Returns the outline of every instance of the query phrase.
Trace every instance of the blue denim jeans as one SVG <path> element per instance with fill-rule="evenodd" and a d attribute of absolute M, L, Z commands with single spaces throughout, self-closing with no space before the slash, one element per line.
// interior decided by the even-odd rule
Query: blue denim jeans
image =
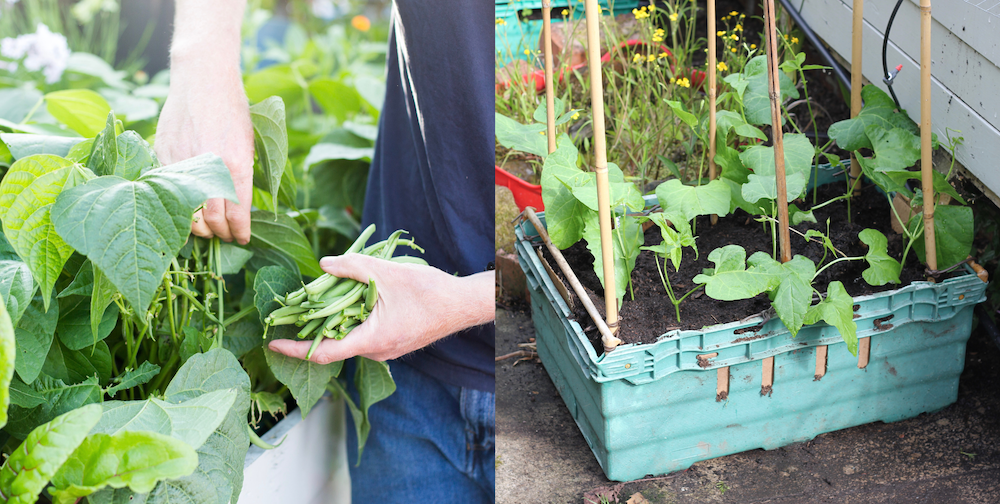
<path fill-rule="evenodd" d="M 495 503 L 495 394 L 445 384 L 399 361 L 389 361 L 390 370 L 397 385 L 396 393 L 372 406 L 369 411 L 371 430 L 358 467 L 357 440 L 353 418 L 348 414 L 347 441 L 353 503 L 403 503 L 420 502 L 468 504 Z"/>

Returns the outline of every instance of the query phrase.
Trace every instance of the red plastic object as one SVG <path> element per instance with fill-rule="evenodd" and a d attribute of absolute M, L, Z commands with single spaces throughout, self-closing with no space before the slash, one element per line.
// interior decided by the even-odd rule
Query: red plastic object
<path fill-rule="evenodd" d="M 528 206 L 534 207 L 536 211 L 540 211 L 544 210 L 544 204 L 541 195 L 541 186 L 530 184 L 513 175 L 499 167 L 495 165 L 495 184 L 509 188 L 513 194 L 516 205 L 522 211 Z"/>

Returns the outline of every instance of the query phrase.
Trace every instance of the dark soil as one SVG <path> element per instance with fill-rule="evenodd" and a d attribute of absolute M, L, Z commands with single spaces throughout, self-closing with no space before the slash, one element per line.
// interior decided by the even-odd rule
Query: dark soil
<path fill-rule="evenodd" d="M 765 293 L 747 300 L 731 301 L 715 301 L 700 290 L 681 303 L 679 323 L 659 276 L 652 251 L 641 251 L 632 275 L 634 298 L 628 291 L 620 313 L 621 327 L 618 336 L 626 343 L 650 343 L 666 332 L 675 329 L 693 329 L 740 320 L 769 310 L 770 303 Z M 848 222 L 846 201 L 839 201 L 815 211 L 817 223 L 803 223 L 793 228 L 803 233 L 808 229 L 816 229 L 828 234 L 836 248 L 851 257 L 864 256 L 868 247 L 858 239 L 858 233 L 867 227 L 878 230 L 888 237 L 888 252 L 891 257 L 900 258 L 904 247 L 903 238 L 891 231 L 889 201 L 873 186 L 868 186 L 851 203 L 851 218 Z M 736 243 L 746 249 L 748 257 L 756 251 L 773 252 L 770 227 L 766 227 L 741 210 L 721 219 L 716 226 L 711 226 L 707 216 L 698 218 L 695 228 L 699 253 L 698 259 L 690 248 L 685 248 L 680 271 L 674 271 L 672 264 L 668 262 L 669 277 L 675 293 L 680 296 L 697 286 L 691 280 L 704 269 L 715 267 L 708 259 L 709 253 L 716 248 Z M 842 262 L 832 266 L 817 277 L 814 287 L 825 294 L 828 283 L 835 280 L 842 282 L 852 297 L 899 288 L 901 285 L 869 286 L 860 275 L 869 266 L 865 260 Z M 603 289 L 593 269 L 593 257 L 582 241 L 562 252 L 584 287 L 603 300 Z M 818 264 L 823 258 L 823 247 L 791 232 L 792 255 L 804 255 Z M 924 279 L 923 269 L 912 248 L 901 276 L 902 285 Z M 822 203 L 844 192 L 846 184 L 828 184 L 819 190 L 818 201 Z M 591 322 L 581 323 L 598 352 L 602 352 L 599 335 Z M 645 232 L 645 245 L 652 246 L 662 241 L 659 229 L 654 226 Z M 578 321 L 590 321 L 589 317 L 579 302 L 575 303 Z M 604 302 L 595 302 L 602 310 Z M 809 206 L 800 201 L 798 206 Z"/>

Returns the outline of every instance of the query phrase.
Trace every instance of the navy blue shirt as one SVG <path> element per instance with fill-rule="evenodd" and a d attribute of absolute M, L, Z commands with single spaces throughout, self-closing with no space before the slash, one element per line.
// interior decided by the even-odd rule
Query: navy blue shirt
<path fill-rule="evenodd" d="M 386 94 L 365 199 L 363 224 L 376 223 L 377 231 L 372 241 L 383 239 L 395 229 L 406 229 L 427 252 L 422 256 L 433 266 L 460 277 L 484 271 L 494 256 L 494 216 L 493 175 L 489 167 L 494 157 L 493 6 L 481 1 L 401 0 L 394 2 L 393 25 L 388 42 Z M 494 364 L 495 326 L 491 323 L 451 335 L 402 359 L 416 368 L 448 384 L 493 392 L 495 388 Z"/>

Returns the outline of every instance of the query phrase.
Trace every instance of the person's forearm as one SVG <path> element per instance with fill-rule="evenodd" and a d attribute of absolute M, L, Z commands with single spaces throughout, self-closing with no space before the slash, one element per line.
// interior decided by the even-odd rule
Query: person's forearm
<path fill-rule="evenodd" d="M 454 281 L 447 294 L 449 309 L 444 310 L 441 323 L 447 327 L 449 334 L 471 327 L 487 323 L 495 319 L 495 305 L 493 301 L 495 296 L 495 274 L 491 270 L 464 277 L 455 277 Z"/>
<path fill-rule="evenodd" d="M 175 26 L 171 51 L 171 80 L 175 79 L 175 67 L 183 72 L 176 77 L 182 77 L 190 72 L 207 72 L 211 73 L 239 71 L 242 22 L 247 0 L 176 0 Z"/>

